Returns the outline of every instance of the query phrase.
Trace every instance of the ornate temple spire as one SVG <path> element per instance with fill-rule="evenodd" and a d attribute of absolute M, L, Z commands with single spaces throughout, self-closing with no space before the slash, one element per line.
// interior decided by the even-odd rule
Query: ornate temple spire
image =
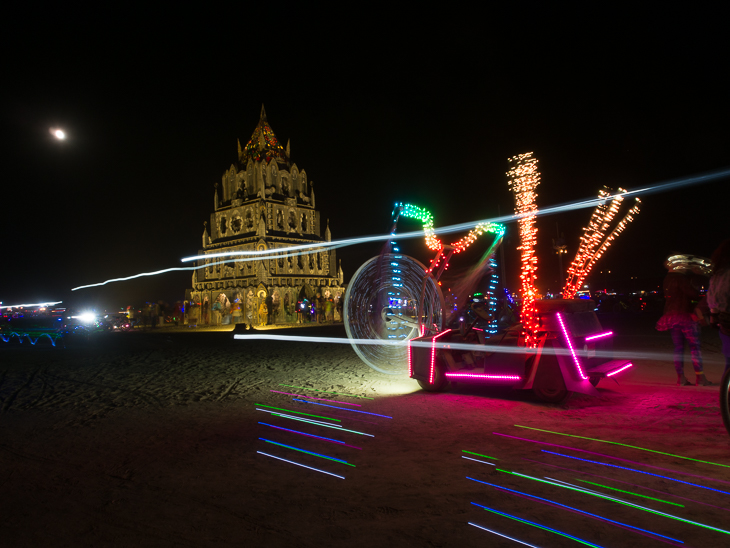
<path fill-rule="evenodd" d="M 250 160 L 256 162 L 260 162 L 264 161 L 268 164 L 272 159 L 288 164 L 288 155 L 276 137 L 272 129 L 268 123 L 265 109 L 262 103 L 261 113 L 259 122 L 252 135 L 251 138 L 239 154 L 239 161 L 245 165 Z"/>

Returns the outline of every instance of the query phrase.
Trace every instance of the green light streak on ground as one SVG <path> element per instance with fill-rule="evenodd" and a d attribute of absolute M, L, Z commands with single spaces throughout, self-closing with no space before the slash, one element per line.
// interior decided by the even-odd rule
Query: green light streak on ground
<path fill-rule="evenodd" d="M 296 414 L 325 419 L 334 421 L 339 422 L 343 422 L 338 419 L 321 416 L 300 412 L 271 406 L 262 404 L 255 404 L 255 405 L 269 408 Z"/>
<path fill-rule="evenodd" d="M 730 531 L 724 530 L 697 522 L 689 520 L 644 507 L 615 498 L 579 488 L 569 486 L 551 481 L 545 480 L 522 474 L 499 469 L 498 471 L 524 478 L 582 493 L 597 497 L 603 499 L 613 501 L 636 509 L 641 510 L 657 515 L 666 517 L 703 528 L 719 532 L 730 535 Z"/>
<path fill-rule="evenodd" d="M 293 388 L 297 388 L 305 390 L 315 391 L 324 393 L 348 396 L 359 398 L 369 399 L 373 400 L 374 398 L 351 394 L 327 391 L 316 389 L 298 386 L 282 384 L 278 385 Z"/>
<path fill-rule="evenodd" d="M 486 508 L 481 508 L 485 510 L 517 521 L 549 532 L 557 534 L 593 548 L 603 548 L 598 545 L 587 542 L 568 535 L 555 530 L 546 528 L 541 526 L 527 521 L 514 516 L 509 515 Z"/>
<path fill-rule="evenodd" d="M 329 460 L 350 466 L 355 467 L 355 465 L 345 462 L 341 461 L 343 460 L 333 458 L 318 454 L 308 451 L 296 448 L 275 442 L 267 440 L 265 440 L 266 442 L 289 449 L 291 449 L 314 456 Z"/>
<path fill-rule="evenodd" d="M 684 505 L 652 497 L 632 492 L 627 491 L 612 487 L 576 478 L 576 481 L 578 481 L 616 491 L 648 499 L 665 503 L 676 506 L 684 507 Z"/>
<path fill-rule="evenodd" d="M 730 465 L 717 463 L 678 455 L 640 447 L 622 443 L 570 434 L 557 432 L 514 424 L 515 427 L 523 428 L 537 431 L 583 439 L 622 446 L 640 450 L 664 455 L 673 457 L 717 466 L 730 468 Z"/>
<path fill-rule="evenodd" d="M 484 455 L 468 451 L 464 450 L 462 450 L 462 452 L 478 456 L 495 460 L 499 460 L 498 458 Z"/>

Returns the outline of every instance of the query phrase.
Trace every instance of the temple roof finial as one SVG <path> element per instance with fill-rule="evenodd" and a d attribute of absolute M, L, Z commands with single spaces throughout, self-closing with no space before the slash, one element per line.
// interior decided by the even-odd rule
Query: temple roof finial
<path fill-rule="evenodd" d="M 262 105 L 260 119 L 264 121 L 267 121 L 266 111 L 265 110 L 263 102 Z"/>

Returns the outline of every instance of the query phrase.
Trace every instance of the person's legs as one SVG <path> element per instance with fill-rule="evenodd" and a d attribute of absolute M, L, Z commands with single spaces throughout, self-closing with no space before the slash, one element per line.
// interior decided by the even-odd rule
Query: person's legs
<path fill-rule="evenodd" d="M 687 340 L 691 355 L 693 366 L 696 376 L 696 385 L 712 385 L 712 382 L 706 379 L 704 374 L 700 343 L 700 329 L 698 323 L 692 323 L 691 325 L 683 327 L 683 334 Z"/>
<path fill-rule="evenodd" d="M 684 335 L 681 327 L 675 326 L 670 329 L 670 332 L 674 346 L 674 364 L 678 377 L 684 377 L 683 369 L 684 367 L 683 361 L 684 355 Z"/>

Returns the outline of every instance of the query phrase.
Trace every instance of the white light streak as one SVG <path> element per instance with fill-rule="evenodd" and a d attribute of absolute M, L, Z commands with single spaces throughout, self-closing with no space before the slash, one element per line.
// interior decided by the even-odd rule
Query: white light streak
<path fill-rule="evenodd" d="M 20 304 L 6 305 L 0 302 L 0 309 L 5 308 L 10 309 L 10 308 L 33 307 L 44 307 L 59 304 L 64 301 L 56 301 L 52 302 L 32 303 Z"/>

